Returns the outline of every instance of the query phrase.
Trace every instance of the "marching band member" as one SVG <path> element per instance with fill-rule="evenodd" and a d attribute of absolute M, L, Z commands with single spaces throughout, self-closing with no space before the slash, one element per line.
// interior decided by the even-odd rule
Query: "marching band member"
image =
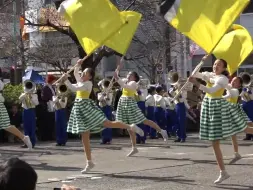
<path fill-rule="evenodd" d="M 140 124 L 142 123 L 156 129 L 159 133 L 161 133 L 165 141 L 167 141 L 168 137 L 166 131 L 161 129 L 157 124 L 152 121 L 147 119 L 139 108 L 134 97 L 137 91 L 138 87 L 138 83 L 140 79 L 139 75 L 135 72 L 129 72 L 126 79 L 122 79 L 118 77 L 118 72 L 116 69 L 115 75 L 114 77 L 123 89 L 123 92 L 121 97 L 119 101 L 118 107 L 116 115 L 116 119 L 117 121 L 121 121 L 130 124 Z M 127 155 L 130 156 L 137 153 L 138 153 L 138 149 L 136 147 L 136 139 L 134 138 L 135 134 L 131 134 L 131 131 L 130 133 L 131 139 L 133 144 L 132 151 Z"/>
<path fill-rule="evenodd" d="M 156 91 L 155 87 L 150 87 L 148 90 L 148 94 L 149 94 L 146 98 L 145 105 L 147 112 L 147 119 L 148 119 L 155 122 L 155 117 L 154 113 L 155 105 L 155 101 L 154 96 L 156 92 L 155 89 Z M 156 137 L 156 131 L 152 128 L 148 126 L 146 126 L 148 132 L 150 137 Z"/>
<path fill-rule="evenodd" d="M 55 110 L 55 115 L 56 133 L 56 142 L 57 142 L 56 146 L 65 146 L 67 141 L 67 118 L 66 111 L 67 101 L 68 99 L 66 94 L 67 92 L 67 88 L 64 84 L 60 84 L 59 91 L 63 88 L 63 91 L 61 92 L 57 92 L 55 97 L 54 95 L 53 98 L 53 106 Z"/>
<path fill-rule="evenodd" d="M 245 119 L 245 115 L 242 109 L 238 106 L 234 104 L 231 104 L 222 97 L 225 89 L 228 85 L 228 79 L 227 77 L 228 73 L 226 69 L 227 67 L 227 62 L 222 59 L 217 59 L 213 66 L 213 72 L 196 73 L 194 76 L 189 78 L 188 81 L 191 82 L 201 90 L 206 92 L 205 98 L 203 100 L 201 112 L 200 131 L 200 139 L 204 140 L 208 140 L 212 141 L 212 144 L 218 165 L 220 170 L 220 174 L 217 180 L 213 181 L 216 184 L 220 183 L 230 177 L 225 168 L 220 147 L 220 140 L 231 136 L 243 131 L 250 133 L 252 133 L 252 128 L 247 128 L 247 120 Z M 199 78 L 207 82 L 207 87 L 201 84 L 193 77 Z M 202 60 L 204 61 L 207 57 L 206 55 Z"/>
<path fill-rule="evenodd" d="M 247 115 L 250 121 L 253 121 L 253 96 L 252 91 L 250 87 L 244 87 L 240 95 L 242 102 L 242 107 L 245 112 Z M 246 137 L 242 140 L 253 140 L 253 135 L 249 134 L 246 134 Z"/>
<path fill-rule="evenodd" d="M 175 106 L 173 102 L 172 101 L 173 99 L 169 91 L 168 93 L 166 93 L 164 98 L 166 106 L 166 114 L 165 112 L 166 119 L 166 123 L 168 136 L 174 135 L 176 131 L 175 127 L 176 123 L 176 117 Z"/>
<path fill-rule="evenodd" d="M 31 140 L 32 146 L 34 147 L 36 143 L 36 115 L 35 108 L 39 103 L 37 94 L 34 93 L 36 87 L 34 82 L 30 81 L 24 81 L 24 93 L 21 94 L 19 98 L 20 102 L 21 101 L 23 109 L 23 123 L 24 131 L 25 135 L 29 136 Z M 26 144 L 21 147 L 26 148 L 27 148 L 27 146 Z"/>
<path fill-rule="evenodd" d="M 0 130 L 3 129 L 11 133 L 21 139 L 27 146 L 30 151 L 32 148 L 32 144 L 30 140 L 29 136 L 26 136 L 19 131 L 15 126 L 10 124 L 10 121 L 8 113 L 4 104 L 5 99 L 4 98 L 2 95 L 3 87 L 4 89 L 4 84 L 0 77 Z"/>
<path fill-rule="evenodd" d="M 164 90 L 161 86 L 157 86 L 159 87 L 156 87 L 156 94 L 154 95 L 155 103 L 155 108 L 154 112 L 155 116 L 155 120 L 158 126 L 159 126 L 164 130 L 166 130 L 166 121 L 165 114 L 166 106 L 165 101 L 163 96 L 164 92 Z M 151 129 L 151 134 L 155 134 L 155 136 L 152 135 L 151 138 L 156 138 L 156 135 L 154 129 Z M 166 132 L 167 134 L 167 131 Z"/>
<path fill-rule="evenodd" d="M 141 110 L 144 116 L 146 113 L 145 98 L 146 100 L 147 94 L 147 86 L 143 84 L 139 84 L 139 88 L 138 89 L 135 97 L 136 97 L 137 104 L 140 110 Z M 137 126 L 141 128 L 144 132 L 144 135 L 145 136 L 141 137 L 138 135 L 136 135 L 136 143 L 139 144 L 145 144 L 147 133 L 147 126 L 146 126 L 142 123 L 137 125 Z"/>
<path fill-rule="evenodd" d="M 187 99 L 187 91 L 183 90 L 179 96 L 180 97 L 176 98 L 174 102 L 176 106 L 175 105 L 176 119 L 177 139 L 173 142 L 185 142 L 187 136 L 186 135 L 186 118 L 187 120 L 186 114 L 187 108 L 189 111 L 190 107 L 188 103 L 186 97 Z M 176 86 L 177 90 L 175 91 L 176 95 L 178 91 L 179 93 L 180 85 L 181 84 L 177 84 Z"/>
<path fill-rule="evenodd" d="M 113 94 L 109 88 L 108 90 L 109 84 L 110 86 L 110 81 L 106 80 L 103 80 L 97 85 L 101 86 L 102 90 L 99 94 L 98 92 L 98 97 L 99 105 L 102 110 L 106 116 L 108 120 L 111 120 L 112 122 L 112 109 L 111 104 L 112 106 L 112 100 Z M 101 144 L 110 144 L 112 139 L 112 129 L 110 128 L 104 128 L 102 132 L 102 140 Z M 110 90 L 110 92 L 106 92 L 109 90 Z"/>
<path fill-rule="evenodd" d="M 106 117 L 102 111 L 90 97 L 93 86 L 92 82 L 95 76 L 95 71 L 91 68 L 86 68 L 82 73 L 80 77 L 79 72 L 80 67 L 81 69 L 81 64 L 85 60 L 81 59 L 77 61 L 78 65 L 75 68 L 74 73 L 77 83 L 75 84 L 71 84 L 68 79 L 68 75 L 64 74 L 61 80 L 64 81 L 67 86 L 71 91 L 76 92 L 76 98 L 71 112 L 69 121 L 67 131 L 73 134 L 81 134 L 82 138 L 82 141 L 86 155 L 87 163 L 85 169 L 80 172 L 83 173 L 90 171 L 95 165 L 92 160 L 91 156 L 90 141 L 90 133 L 98 133 L 103 130 L 103 126 L 106 128 L 118 128 L 127 129 L 135 133 L 135 132 L 143 136 L 143 131 L 135 125 L 128 125 L 118 121 L 109 121 Z"/>

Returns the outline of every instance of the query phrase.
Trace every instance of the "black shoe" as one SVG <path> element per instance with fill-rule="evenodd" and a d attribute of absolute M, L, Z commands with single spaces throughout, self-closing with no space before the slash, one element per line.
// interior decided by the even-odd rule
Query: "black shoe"
<path fill-rule="evenodd" d="M 185 139 L 183 139 L 179 142 L 184 143 L 185 141 Z"/>
<path fill-rule="evenodd" d="M 58 143 L 57 142 L 56 146 L 62 146 L 62 144 Z"/>
<path fill-rule="evenodd" d="M 175 142 L 181 142 L 181 139 L 177 139 L 175 140 L 173 141 Z"/>
<path fill-rule="evenodd" d="M 22 148 L 28 148 L 26 144 L 25 144 L 20 147 Z"/>
<path fill-rule="evenodd" d="M 250 141 L 251 139 L 252 138 L 247 138 L 247 137 L 242 140 L 246 141 Z"/>

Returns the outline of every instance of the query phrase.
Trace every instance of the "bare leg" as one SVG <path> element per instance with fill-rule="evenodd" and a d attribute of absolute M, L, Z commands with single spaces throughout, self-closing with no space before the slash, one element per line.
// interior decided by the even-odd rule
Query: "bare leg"
<path fill-rule="evenodd" d="M 16 136 L 22 140 L 23 141 L 25 136 L 24 135 L 24 134 L 19 131 L 15 126 L 11 125 L 7 128 L 5 128 L 5 130 Z"/>
<path fill-rule="evenodd" d="M 95 166 L 91 159 L 92 159 L 91 156 L 90 140 L 90 133 L 89 131 L 87 132 L 82 133 L 82 141 L 84 149 L 85 155 L 86 155 L 87 163 L 87 164 L 84 170 L 81 171 L 81 173 L 85 173 L 88 172 Z"/>
<path fill-rule="evenodd" d="M 247 122 L 247 126 L 249 126 L 243 131 L 248 134 L 253 134 L 253 122 L 249 122 L 248 124 Z"/>
<path fill-rule="evenodd" d="M 234 135 L 230 138 L 232 138 L 232 142 L 234 149 L 234 157 L 229 163 L 229 164 L 233 164 L 242 158 L 240 154 L 238 152 L 238 144 L 236 135 Z"/>
<path fill-rule="evenodd" d="M 5 130 L 11 133 L 21 139 L 27 146 L 29 150 L 32 150 L 33 147 L 29 137 L 28 136 L 24 136 L 24 134 L 19 131 L 21 130 L 18 130 L 15 126 L 11 125 L 7 128 L 5 128 Z"/>
<path fill-rule="evenodd" d="M 212 144 L 213 148 L 216 158 L 217 163 L 220 170 L 220 174 L 219 178 L 213 183 L 220 183 L 226 179 L 229 178 L 229 175 L 226 173 L 224 164 L 222 154 L 220 147 L 220 141 L 218 140 L 214 140 L 216 141 L 212 141 Z"/>
<path fill-rule="evenodd" d="M 234 135 L 230 138 L 232 139 L 232 143 L 234 148 L 234 152 L 237 153 L 238 153 L 238 146 L 237 139 L 236 135 Z"/>
<path fill-rule="evenodd" d="M 128 134 L 129 133 L 132 144 L 133 149 L 135 146 L 136 148 L 136 136 L 135 132 L 134 132 L 130 130 L 128 130 Z"/>
<path fill-rule="evenodd" d="M 127 129 L 133 131 L 141 136 L 144 136 L 144 133 L 142 129 L 135 125 L 128 125 L 122 122 L 118 121 L 111 121 L 107 120 L 103 122 L 103 126 L 106 128 L 114 128 Z"/>
<path fill-rule="evenodd" d="M 165 142 L 166 141 L 168 140 L 168 135 L 166 130 L 162 130 L 156 123 L 150 120 L 146 119 L 143 123 L 146 125 L 147 125 L 157 130 L 162 136 Z"/>
<path fill-rule="evenodd" d="M 91 161 L 91 156 L 90 141 L 90 132 L 85 132 L 83 133 L 82 134 L 82 142 L 84 149 L 84 150 L 86 157 L 87 161 Z"/>
<path fill-rule="evenodd" d="M 142 123 L 149 126 L 155 129 L 159 132 L 163 131 L 162 130 L 156 123 L 150 120 L 147 119 Z"/>

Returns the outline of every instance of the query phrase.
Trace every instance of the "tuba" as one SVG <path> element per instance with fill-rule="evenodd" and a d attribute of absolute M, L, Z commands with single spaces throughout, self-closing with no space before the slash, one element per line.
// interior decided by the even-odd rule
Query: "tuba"
<path fill-rule="evenodd" d="M 58 83 L 56 86 L 56 92 L 58 96 L 63 96 L 67 95 L 68 91 L 68 89 L 67 85 L 66 85 L 63 83 Z"/>
<path fill-rule="evenodd" d="M 240 77 L 242 78 L 243 82 L 243 84 L 241 84 L 245 87 L 247 87 L 251 86 L 253 80 L 253 76 L 246 72 L 242 72 L 244 73 L 240 73 L 239 76 Z"/>

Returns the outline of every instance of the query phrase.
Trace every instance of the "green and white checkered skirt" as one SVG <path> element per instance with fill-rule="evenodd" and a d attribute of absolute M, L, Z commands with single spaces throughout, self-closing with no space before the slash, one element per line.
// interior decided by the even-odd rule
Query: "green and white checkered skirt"
<path fill-rule="evenodd" d="M 205 140 L 212 140 L 210 141 L 223 139 L 231 136 L 243 131 L 247 126 L 247 116 L 240 106 L 239 104 L 233 104 L 222 98 L 211 98 L 205 97 L 202 103 L 201 111 L 200 130 L 200 139 Z"/>
<path fill-rule="evenodd" d="M 118 105 L 116 113 L 116 120 L 119 121 L 123 122 L 127 124 L 139 124 L 143 123 L 146 119 L 142 112 L 138 106 L 136 100 L 130 97 L 121 97 L 118 103 Z"/>
<path fill-rule="evenodd" d="M 0 129 L 4 129 L 9 127 L 10 125 L 10 121 L 8 113 L 5 106 L 3 102 L 0 102 Z"/>
<path fill-rule="evenodd" d="M 77 134 L 89 131 L 92 133 L 98 133 L 102 131 L 103 129 L 103 122 L 107 120 L 106 117 L 102 111 L 96 104 L 93 100 L 89 99 L 76 99 L 73 106 L 68 124 L 67 131 L 73 134 Z"/>

